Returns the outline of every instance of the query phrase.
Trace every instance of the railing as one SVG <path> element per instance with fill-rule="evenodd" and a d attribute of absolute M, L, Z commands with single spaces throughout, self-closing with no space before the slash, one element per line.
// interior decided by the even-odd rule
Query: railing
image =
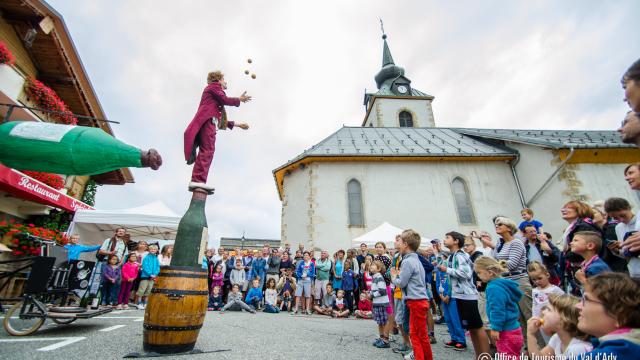
<path fill-rule="evenodd" d="M 2 121 L 4 123 L 10 121 L 10 118 L 14 109 L 17 108 L 30 110 L 58 114 L 67 114 L 59 111 L 44 109 L 32 107 L 21 105 L 2 103 L 0 103 L 0 106 L 8 107 L 7 113 Z M 120 124 L 120 122 L 88 116 L 76 114 L 71 114 L 76 118 L 93 120 L 98 121 L 111 123 Z"/>

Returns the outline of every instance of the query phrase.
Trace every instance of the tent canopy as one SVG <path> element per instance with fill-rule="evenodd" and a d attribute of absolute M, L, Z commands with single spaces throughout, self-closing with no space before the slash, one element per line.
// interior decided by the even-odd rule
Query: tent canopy
<path fill-rule="evenodd" d="M 377 242 L 381 241 L 385 243 L 388 248 L 393 248 L 396 235 L 401 234 L 403 230 L 388 223 L 389 222 L 384 222 L 384 223 L 367 233 L 355 238 L 351 240 L 351 245 L 353 248 L 357 248 L 363 243 L 367 244 L 368 247 L 374 247 Z M 425 247 L 430 246 L 430 239 L 421 237 L 421 247 Z"/>
<path fill-rule="evenodd" d="M 181 218 L 159 200 L 139 207 L 117 210 L 77 210 L 68 231 L 69 235 L 75 233 L 80 235 L 81 244 L 92 245 L 101 244 L 107 238 L 112 237 L 117 227 L 125 227 L 133 240 L 137 241 L 166 240 L 160 241 L 161 245 L 168 240 L 175 240 L 178 226 Z"/>

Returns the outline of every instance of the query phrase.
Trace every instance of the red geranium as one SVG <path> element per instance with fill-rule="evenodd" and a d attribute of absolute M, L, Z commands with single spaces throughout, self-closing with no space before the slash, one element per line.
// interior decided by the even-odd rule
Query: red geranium
<path fill-rule="evenodd" d="M 36 180 L 37 180 L 57 190 L 64 188 L 64 181 L 62 177 L 58 175 L 44 172 L 28 171 L 21 171 L 25 174 Z"/>
<path fill-rule="evenodd" d="M 12 65 L 15 63 L 15 59 L 13 55 L 4 42 L 0 41 L 0 64 L 3 64 Z"/>
<path fill-rule="evenodd" d="M 55 113 L 50 113 L 50 116 L 55 119 L 64 124 L 77 125 L 77 120 L 67 106 L 58 96 L 56 92 L 41 82 L 30 76 L 25 83 L 25 89 L 28 97 L 36 103 L 38 107 L 45 109 L 45 110 L 56 111 Z"/>
<path fill-rule="evenodd" d="M 23 236 L 16 236 L 17 234 L 26 233 L 48 240 L 54 241 L 61 246 L 68 244 L 68 237 L 59 231 L 45 228 L 26 225 L 18 223 L 14 223 L 10 221 L 10 223 L 2 222 L 0 225 L 0 239 L 5 238 L 5 244 L 12 249 L 14 255 L 24 255 L 29 254 L 36 255 L 40 253 L 41 244 Z"/>

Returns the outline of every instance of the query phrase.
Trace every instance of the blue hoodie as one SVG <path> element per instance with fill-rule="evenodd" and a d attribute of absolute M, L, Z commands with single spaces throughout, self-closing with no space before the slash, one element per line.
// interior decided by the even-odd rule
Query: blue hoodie
<path fill-rule="evenodd" d="M 160 264 L 157 255 L 149 253 L 143 260 L 140 275 L 140 279 L 148 279 L 153 276 L 157 276 L 160 271 Z"/>
<path fill-rule="evenodd" d="M 486 310 L 492 330 L 499 331 L 509 331 L 520 327 L 518 319 L 520 314 L 518 304 L 523 295 L 522 291 L 518 287 L 518 283 L 509 279 L 497 278 L 490 281 L 486 288 Z"/>
<path fill-rule="evenodd" d="M 618 330 L 599 338 L 596 342 L 595 347 L 593 350 L 582 355 L 581 359 L 585 360 L 592 359 L 637 359 L 640 353 L 640 329 L 631 329 L 627 328 Z M 605 353 L 608 357 L 604 357 Z"/>

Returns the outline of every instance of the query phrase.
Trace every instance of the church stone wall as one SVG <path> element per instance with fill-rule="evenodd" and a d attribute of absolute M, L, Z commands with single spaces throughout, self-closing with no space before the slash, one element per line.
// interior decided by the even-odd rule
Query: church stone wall
<path fill-rule="evenodd" d="M 513 216 L 518 215 L 520 208 L 517 192 L 508 165 L 504 162 L 393 162 L 345 163 L 317 163 L 313 171 L 314 178 L 313 215 L 307 211 L 310 206 L 308 185 L 309 167 L 302 171 L 298 170 L 285 178 L 285 202 L 283 206 L 282 237 L 294 244 L 301 239 L 314 239 L 313 246 L 331 251 L 350 248 L 352 239 L 373 229 L 386 221 L 400 228 L 414 228 L 427 238 L 442 238 L 447 231 L 456 230 L 466 233 L 475 229 L 494 230 L 490 219 L 498 213 Z M 450 183 L 456 176 L 465 180 L 468 186 L 477 224 L 472 226 L 461 226 L 458 221 Z M 365 223 L 365 227 L 350 227 L 348 221 L 347 182 L 354 178 L 361 183 Z M 313 224 L 313 233 L 309 233 L 309 224 Z"/>
<path fill-rule="evenodd" d="M 373 107 L 369 113 L 365 126 L 371 124 L 375 127 L 399 127 L 399 113 L 404 110 L 410 112 L 413 117 L 414 127 L 434 127 L 435 124 L 430 100 L 406 99 L 399 99 L 379 98 L 375 100 Z"/>
<path fill-rule="evenodd" d="M 309 201 L 310 193 L 309 188 L 310 172 L 308 168 L 296 170 L 284 177 L 284 194 L 282 204 L 281 229 L 281 234 L 282 244 L 289 242 L 293 248 L 297 248 L 299 243 L 307 244 L 312 239 L 308 231 L 310 225 L 308 212 L 310 208 Z"/>

